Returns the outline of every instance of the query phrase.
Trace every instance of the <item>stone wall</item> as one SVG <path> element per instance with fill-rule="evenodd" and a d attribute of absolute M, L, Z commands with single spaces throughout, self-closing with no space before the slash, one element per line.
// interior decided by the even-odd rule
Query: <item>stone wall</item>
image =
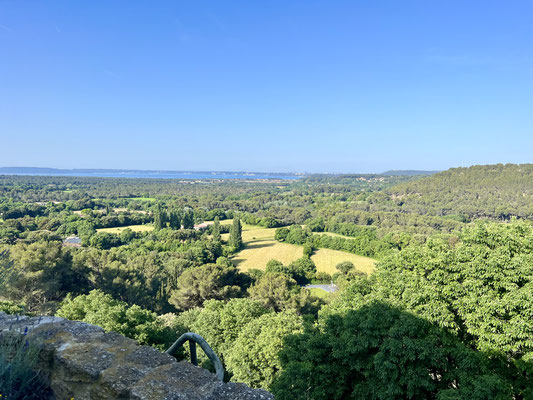
<path fill-rule="evenodd" d="M 27 328 L 27 338 L 42 349 L 39 363 L 39 367 L 47 378 L 56 399 L 120 399 L 153 400 L 158 399 L 195 400 L 270 400 L 274 397 L 266 391 L 249 389 L 245 384 L 233 383 L 222 383 L 210 372 L 184 361 L 179 362 L 173 357 L 147 346 L 140 346 L 133 340 L 113 332 L 105 333 L 101 327 L 55 317 L 17 317 L 0 312 L 0 332 L 9 330 L 21 334 Z"/>

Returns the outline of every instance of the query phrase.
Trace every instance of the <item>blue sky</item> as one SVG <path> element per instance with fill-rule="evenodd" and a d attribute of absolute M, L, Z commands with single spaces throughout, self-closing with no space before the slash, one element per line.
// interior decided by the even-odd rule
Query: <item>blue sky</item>
<path fill-rule="evenodd" d="M 67 168 L 97 168 L 341 172 L 379 172 L 389 169 L 440 169 L 477 164 L 533 162 L 533 2 L 529 1 L 234 1 L 4 1 L 0 1 L 0 166 L 33 166 Z"/>

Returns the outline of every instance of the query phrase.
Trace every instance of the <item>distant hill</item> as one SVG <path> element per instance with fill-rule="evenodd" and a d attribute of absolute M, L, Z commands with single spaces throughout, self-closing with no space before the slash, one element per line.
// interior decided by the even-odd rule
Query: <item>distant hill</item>
<path fill-rule="evenodd" d="M 514 216 L 533 220 L 533 164 L 498 164 L 492 165 L 473 166 L 466 168 L 455 168 L 416 180 L 396 185 L 380 193 L 373 194 L 371 199 L 374 204 L 382 204 L 382 207 L 402 212 L 452 217 L 456 219 L 469 220 L 475 218 L 486 218 L 502 220 L 506 220 Z"/>
<path fill-rule="evenodd" d="M 373 174 L 314 174 L 306 177 L 302 180 L 302 183 L 324 184 L 331 185 L 337 185 L 349 187 L 353 190 L 359 190 L 378 191 L 396 185 L 400 183 L 418 179 L 424 175 L 395 175 Z"/>
<path fill-rule="evenodd" d="M 431 175 L 439 172 L 440 171 L 435 171 L 413 170 L 390 170 L 382 173 L 381 174 L 381 175 L 392 176 L 410 176 L 427 175 Z"/>

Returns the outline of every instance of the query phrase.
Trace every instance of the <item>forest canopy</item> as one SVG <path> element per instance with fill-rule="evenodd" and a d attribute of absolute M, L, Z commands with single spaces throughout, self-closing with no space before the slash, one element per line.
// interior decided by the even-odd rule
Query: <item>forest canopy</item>
<path fill-rule="evenodd" d="M 0 311 L 11 313 L 50 314 L 97 324 L 163 350 L 183 332 L 194 331 L 205 337 L 224 363 L 227 379 L 270 390 L 280 399 L 343 399 L 356 398 L 389 399 L 420 398 L 449 399 L 533 399 L 533 164 L 461 167 L 434 174 L 386 175 L 318 175 L 290 181 L 205 180 L 201 181 L 66 177 L 0 176 Z M 324 259 L 336 256 L 340 259 L 324 270 Z M 212 368 L 207 359 L 199 358 L 205 368 Z"/>

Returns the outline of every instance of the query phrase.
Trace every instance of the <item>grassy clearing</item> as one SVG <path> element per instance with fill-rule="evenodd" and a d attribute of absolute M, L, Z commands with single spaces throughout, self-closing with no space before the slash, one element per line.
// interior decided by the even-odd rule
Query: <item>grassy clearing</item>
<path fill-rule="evenodd" d="M 303 247 L 301 246 L 277 242 L 274 238 L 276 228 L 265 228 L 244 224 L 242 233 L 244 249 L 232 257 L 232 261 L 237 265 L 239 269 L 246 271 L 253 268 L 261 269 L 265 269 L 267 262 L 272 259 L 278 260 L 286 265 L 303 256 Z M 315 262 L 318 271 L 326 272 L 330 274 L 338 272 L 335 267 L 338 263 L 345 261 L 350 261 L 355 265 L 356 269 L 366 273 L 372 273 L 374 269 L 375 260 L 365 257 L 341 251 L 328 249 L 317 249 L 311 258 Z M 222 238 L 227 241 L 230 234 L 223 234 Z"/>
<path fill-rule="evenodd" d="M 310 288 L 309 290 L 311 295 L 322 299 L 326 301 L 329 301 L 334 295 L 334 293 L 331 293 L 326 291 L 319 288 Z"/>
<path fill-rule="evenodd" d="M 153 226 L 145 225 L 131 225 L 129 226 L 118 227 L 108 228 L 102 228 L 95 230 L 98 232 L 105 232 L 110 233 L 119 234 L 124 230 L 128 228 L 135 232 L 142 232 L 151 231 L 155 228 Z"/>
<path fill-rule="evenodd" d="M 335 268 L 337 264 L 346 261 L 351 261 L 357 270 L 370 274 L 375 270 L 375 260 L 365 257 L 341 251 L 328 249 L 317 249 L 311 257 L 317 266 L 318 271 L 322 271 L 331 274 L 339 271 Z"/>
<path fill-rule="evenodd" d="M 264 228 L 256 226 L 244 224 L 242 226 L 242 239 L 245 244 L 252 243 L 258 240 L 274 240 L 274 237 L 276 228 Z M 224 233 L 226 234 L 222 234 L 222 240 L 229 240 L 229 233 Z"/>
<path fill-rule="evenodd" d="M 84 217 L 84 210 L 76 210 L 71 212 L 79 216 Z M 92 213 L 97 214 L 103 214 L 105 210 L 102 209 L 96 210 L 89 209 Z"/>
<path fill-rule="evenodd" d="M 250 269 L 255 268 L 264 270 L 268 261 L 272 259 L 276 259 L 286 265 L 303 256 L 303 247 L 284 243 L 280 243 L 272 239 L 258 239 L 252 242 L 245 242 L 245 248 L 233 257 L 232 261 L 237 265 L 240 270 L 246 271 Z"/>
<path fill-rule="evenodd" d="M 232 260 L 241 270 L 246 271 L 253 268 L 264 269 L 267 262 L 271 259 L 276 259 L 285 264 L 289 264 L 303 255 L 303 247 L 284 243 L 280 243 L 274 240 L 275 228 L 265 228 L 243 224 L 242 236 L 245 247 L 242 251 L 232 257 Z M 223 240 L 229 240 L 229 234 L 222 234 Z"/>
<path fill-rule="evenodd" d="M 145 201 L 155 202 L 157 200 L 156 198 L 148 197 L 130 197 L 126 199 L 134 200 Z"/>
<path fill-rule="evenodd" d="M 122 212 L 139 213 L 143 214 L 147 214 L 147 211 L 143 210 L 137 210 L 129 209 L 124 207 L 120 207 L 118 208 L 113 208 L 113 211 L 117 213 Z"/>

